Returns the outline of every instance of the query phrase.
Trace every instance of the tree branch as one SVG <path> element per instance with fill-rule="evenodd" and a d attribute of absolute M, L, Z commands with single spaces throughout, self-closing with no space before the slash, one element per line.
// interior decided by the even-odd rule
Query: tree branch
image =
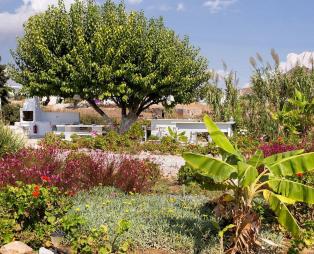
<path fill-rule="evenodd" d="M 157 104 L 163 101 L 163 99 L 157 99 L 159 100 L 154 100 L 147 104 L 139 107 L 139 109 L 138 109 L 136 114 L 139 115 L 145 110 L 149 108 L 151 106 L 155 104 Z"/>
<path fill-rule="evenodd" d="M 87 101 L 94 110 L 101 115 L 108 124 L 112 127 L 114 126 L 112 119 L 97 105 L 93 99 L 87 99 Z"/>

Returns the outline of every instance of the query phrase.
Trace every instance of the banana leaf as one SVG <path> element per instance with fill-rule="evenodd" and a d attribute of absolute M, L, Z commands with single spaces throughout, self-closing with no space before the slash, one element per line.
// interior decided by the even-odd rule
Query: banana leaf
<path fill-rule="evenodd" d="M 185 153 L 184 152 L 183 157 L 188 164 L 201 175 L 209 177 L 215 181 L 216 182 L 222 182 L 230 178 L 231 174 L 236 173 L 237 173 L 237 168 L 225 162 L 215 158 L 209 157 L 203 155 L 190 153 Z"/>
<path fill-rule="evenodd" d="M 238 162 L 239 176 L 238 178 L 240 182 L 243 187 L 247 187 L 253 183 L 257 177 L 258 176 L 258 172 L 256 168 L 251 165 L 242 162 Z"/>
<path fill-rule="evenodd" d="M 286 179 L 278 178 L 271 178 L 268 182 L 269 187 L 275 192 L 288 198 L 292 199 L 296 201 L 305 202 L 309 204 L 314 204 L 314 188 L 303 184 Z"/>
<path fill-rule="evenodd" d="M 253 167 L 257 167 L 256 168 L 262 165 L 263 163 L 264 155 L 263 157 L 263 152 L 261 150 L 257 150 L 255 153 L 246 163 L 253 166 Z"/>
<path fill-rule="evenodd" d="M 298 173 L 302 173 L 312 171 L 314 170 L 314 152 L 310 153 L 302 154 L 300 154 L 285 158 L 274 163 L 270 165 L 266 164 L 265 164 L 269 169 L 272 174 L 276 176 L 292 176 Z"/>
<path fill-rule="evenodd" d="M 279 223 L 285 228 L 295 237 L 299 238 L 301 235 L 302 231 L 298 224 L 296 220 L 290 212 L 285 204 L 284 199 L 285 201 L 284 197 L 280 197 L 280 195 L 277 195 L 272 192 L 268 190 L 263 190 L 263 195 L 265 199 L 269 204 L 270 207 L 274 212 L 278 218 Z"/>
<path fill-rule="evenodd" d="M 212 120 L 209 116 L 206 115 L 204 118 L 204 123 L 208 130 L 210 136 L 216 145 L 222 149 L 230 154 L 237 155 L 235 156 L 242 157 L 240 154 L 233 146 L 225 135 Z"/>
<path fill-rule="evenodd" d="M 279 161 L 280 160 L 296 155 L 302 154 L 305 151 L 302 149 L 300 150 L 289 151 L 272 155 L 268 157 L 264 158 L 263 163 L 270 166 L 271 165 Z"/>

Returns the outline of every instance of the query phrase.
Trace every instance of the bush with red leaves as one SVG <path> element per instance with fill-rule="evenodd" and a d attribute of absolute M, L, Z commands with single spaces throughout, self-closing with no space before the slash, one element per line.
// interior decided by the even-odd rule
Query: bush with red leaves
<path fill-rule="evenodd" d="M 272 155 L 289 151 L 291 151 L 299 149 L 298 146 L 292 145 L 283 144 L 278 142 L 274 142 L 276 143 L 267 143 L 260 146 L 260 150 L 263 151 L 264 157 L 267 157 Z"/>
<path fill-rule="evenodd" d="M 15 154 L 8 155 L 0 159 L 0 187 L 8 185 L 15 185 L 18 180 L 26 184 L 41 184 L 44 178 L 46 185 L 55 186 L 68 193 L 73 194 L 81 190 L 85 190 L 97 186 L 113 186 L 127 192 L 139 192 L 148 191 L 156 181 L 160 174 L 159 168 L 154 164 L 150 162 L 136 159 L 126 156 L 119 156 L 111 155 L 101 152 L 92 152 L 88 153 L 76 152 L 65 153 L 50 147 L 36 149 L 25 149 Z"/>
<path fill-rule="evenodd" d="M 159 167 L 155 164 L 147 160 L 139 160 L 133 159 L 129 157 L 125 157 L 119 161 L 116 173 L 113 178 L 115 183 L 113 185 L 125 191 L 132 192 L 144 191 L 148 191 L 156 182 L 160 176 L 160 172 Z"/>

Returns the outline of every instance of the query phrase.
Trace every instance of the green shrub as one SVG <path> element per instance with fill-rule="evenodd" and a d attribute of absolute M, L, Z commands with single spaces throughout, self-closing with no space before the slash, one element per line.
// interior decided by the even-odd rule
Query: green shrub
<path fill-rule="evenodd" d="M 10 186 L 1 189 L 0 196 L 0 245 L 16 240 L 22 241 L 31 246 L 32 248 L 37 249 L 42 246 L 51 247 L 50 236 L 56 232 L 61 231 L 64 236 L 64 240 L 62 245 L 70 247 L 73 253 L 89 254 L 100 253 L 125 253 L 128 249 L 130 243 L 127 237 L 120 241 L 116 241 L 128 231 L 131 225 L 128 221 L 124 220 L 118 221 L 114 230 L 110 229 L 110 233 L 113 237 L 109 239 L 109 228 L 104 224 L 96 228 L 87 229 L 86 220 L 75 212 L 67 213 L 72 207 L 72 203 L 70 198 L 65 196 L 56 187 L 48 187 L 37 185 L 25 185 L 18 183 L 16 187 Z"/>
<path fill-rule="evenodd" d="M 50 234 L 55 230 L 57 221 L 61 218 L 70 207 L 70 203 L 68 199 L 61 194 L 57 188 L 53 187 L 47 188 L 43 186 L 35 185 L 26 185 L 18 184 L 16 187 L 11 186 L 1 189 L 0 196 L 0 245 L 10 242 L 14 239 L 22 241 L 34 248 L 37 248 L 41 246 L 50 239 Z"/>
<path fill-rule="evenodd" d="M 71 143 L 65 140 L 63 140 L 64 135 L 59 135 L 59 136 L 52 132 L 47 132 L 44 137 L 39 143 L 40 146 L 45 147 L 56 147 L 64 149 L 68 149 L 71 148 Z"/>
<path fill-rule="evenodd" d="M 159 137 L 154 135 L 150 135 L 148 138 L 148 140 L 156 141 L 159 140 Z"/>
<path fill-rule="evenodd" d="M 117 224 L 114 230 L 109 230 L 108 226 L 102 225 L 98 228 L 94 228 L 91 230 L 84 230 L 84 226 L 86 226 L 86 220 L 81 216 L 76 213 L 71 213 L 64 216 L 61 220 L 61 224 L 62 232 L 65 233 L 66 237 L 63 241 L 63 244 L 70 246 L 71 252 L 76 253 L 83 254 L 106 253 L 124 253 L 128 250 L 130 243 L 128 239 L 118 243 L 118 239 L 125 233 L 129 230 L 130 226 L 131 226 L 129 222 L 125 220 L 120 220 Z M 109 232 L 114 235 L 113 240 L 109 239 Z"/>
<path fill-rule="evenodd" d="M 83 137 L 75 136 L 72 139 L 72 149 L 79 148 L 102 149 L 100 150 L 107 151 L 135 154 L 139 152 L 144 151 L 155 153 L 166 154 L 181 154 L 186 151 L 192 151 L 197 153 L 206 154 L 210 154 L 214 155 L 218 154 L 218 149 L 214 145 L 210 143 L 206 146 L 197 145 L 191 144 L 182 144 L 176 141 L 169 137 L 163 137 L 160 142 L 141 142 L 134 137 L 141 137 L 136 135 L 130 137 L 128 133 L 121 135 L 114 131 L 109 131 L 105 136 L 98 135 L 95 137 Z"/>
<path fill-rule="evenodd" d="M 71 136 L 72 140 L 72 148 L 86 148 L 91 149 L 96 148 L 95 145 L 95 139 L 93 137 L 89 136 L 79 136 L 75 134 Z"/>
<path fill-rule="evenodd" d="M 4 125 L 0 122 L 0 157 L 1 157 L 5 154 L 12 153 L 16 152 L 22 148 L 23 148 L 24 144 L 24 140 L 20 137 L 18 135 L 14 134 L 12 130 L 8 129 L 10 128 Z"/>
<path fill-rule="evenodd" d="M 5 104 L 2 108 L 2 119 L 4 122 L 9 124 L 12 125 L 16 122 L 19 122 L 20 120 L 20 106 L 15 104 L 11 104 L 11 103 L 9 104 Z"/>
<path fill-rule="evenodd" d="M 206 146 L 191 144 L 183 144 L 168 136 L 163 137 L 159 142 L 141 142 L 144 134 L 141 126 L 149 124 L 145 121 L 139 121 L 131 127 L 129 131 L 122 135 L 114 131 L 108 131 L 105 135 L 87 136 L 79 136 L 75 134 L 71 135 L 72 143 L 64 140 L 52 133 L 47 134 L 41 142 L 41 145 L 54 145 L 63 148 L 72 149 L 85 148 L 122 153 L 128 153 L 135 154 L 144 151 L 163 154 L 181 154 L 186 151 L 191 151 L 202 154 L 210 154 L 215 155 L 219 152 L 217 148 L 214 144 L 210 143 Z"/>
<path fill-rule="evenodd" d="M 142 127 L 144 123 L 141 121 L 137 121 L 139 122 L 134 123 L 130 128 L 124 135 L 130 139 L 133 140 L 142 141 L 144 136 L 144 132 L 143 127 Z"/>
<path fill-rule="evenodd" d="M 181 184 L 187 184 L 193 181 L 195 181 L 195 170 L 194 170 L 188 165 L 186 164 L 182 166 L 181 167 L 178 172 L 178 182 Z"/>
<path fill-rule="evenodd" d="M 261 143 L 261 141 L 256 138 L 258 137 L 251 136 L 249 135 L 235 134 L 230 140 L 238 150 L 239 149 L 243 154 L 248 155 L 252 155 L 257 150 Z"/>

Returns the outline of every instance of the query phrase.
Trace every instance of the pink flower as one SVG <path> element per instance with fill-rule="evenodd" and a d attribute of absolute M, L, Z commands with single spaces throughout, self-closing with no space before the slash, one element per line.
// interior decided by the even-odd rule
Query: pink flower
<path fill-rule="evenodd" d="M 91 134 L 92 137 L 95 137 L 99 134 L 95 131 L 92 131 Z"/>

